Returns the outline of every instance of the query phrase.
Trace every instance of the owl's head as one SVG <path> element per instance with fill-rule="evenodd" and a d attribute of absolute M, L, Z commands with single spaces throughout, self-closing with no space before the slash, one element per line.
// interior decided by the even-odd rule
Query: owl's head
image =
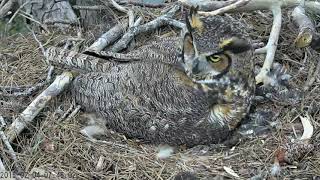
<path fill-rule="evenodd" d="M 189 77 L 191 77 L 194 81 L 207 83 L 220 78 L 225 75 L 236 75 L 243 70 L 245 70 L 245 66 L 250 64 L 250 52 L 252 48 L 251 44 L 245 39 L 241 37 L 241 35 L 236 36 L 238 29 L 233 29 L 229 26 L 230 20 L 226 17 L 217 17 L 217 19 L 214 17 L 207 21 L 202 21 L 198 15 L 196 9 L 192 7 L 190 14 L 186 15 L 186 21 L 187 29 L 184 35 L 182 43 L 182 62 L 184 69 Z M 222 31 L 212 31 L 216 28 L 226 28 L 230 28 L 228 32 Z M 214 24 L 209 26 L 205 26 L 205 23 L 211 23 L 213 22 L 221 24 Z M 248 61 L 245 62 L 246 57 Z"/>

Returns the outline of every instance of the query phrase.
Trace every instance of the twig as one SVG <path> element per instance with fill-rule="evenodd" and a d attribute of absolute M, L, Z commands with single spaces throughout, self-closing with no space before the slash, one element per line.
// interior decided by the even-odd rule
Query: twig
<path fill-rule="evenodd" d="M 132 23 L 132 24 L 131 26 L 129 22 L 129 28 L 138 26 L 138 24 L 139 26 L 143 18 L 141 17 L 139 17 L 136 21 Z M 128 49 L 130 49 L 134 48 L 135 44 L 135 39 L 134 38 L 129 42 L 128 47 Z M 130 22 L 130 17 L 129 20 Z"/>
<path fill-rule="evenodd" d="M 304 88 L 305 91 L 309 90 L 309 89 L 313 84 L 316 80 L 320 73 L 320 61 L 318 60 L 317 64 L 316 69 L 312 75 L 311 76 L 309 80 L 305 83 Z"/>
<path fill-rule="evenodd" d="M 82 10 L 95 10 L 93 11 L 98 10 L 105 10 L 109 9 L 108 7 L 100 5 L 90 6 L 83 6 L 76 5 L 72 6 L 73 9 Z"/>
<path fill-rule="evenodd" d="M 38 39 L 36 36 L 34 31 L 27 25 L 28 26 L 26 26 L 29 31 L 31 31 L 32 34 L 34 38 L 37 42 L 41 51 L 42 51 L 43 56 L 45 57 L 45 50 L 42 44 Z M 49 62 L 47 59 L 48 58 L 45 58 L 45 62 L 48 66 Z"/>
<path fill-rule="evenodd" d="M 47 26 L 43 24 L 35 19 L 30 15 L 22 11 L 20 11 L 19 14 L 20 15 L 27 19 L 28 19 L 40 25 L 40 27 L 44 29 L 46 32 L 50 32 L 47 27 Z"/>
<path fill-rule="evenodd" d="M 142 19 L 138 18 L 134 23 L 136 26 L 131 26 L 133 25 L 132 21 L 134 18 L 133 13 L 131 10 L 125 11 L 127 10 L 123 8 L 113 1 L 113 5 L 119 9 L 123 12 L 127 12 L 128 16 L 129 16 L 129 20 L 122 24 L 119 24 L 114 27 L 104 34 L 88 48 L 84 51 L 87 52 L 98 52 L 102 50 L 107 46 L 114 42 L 115 41 L 121 36 L 124 31 L 125 27 L 126 28 L 123 24 L 127 25 L 129 21 L 129 30 L 112 48 L 111 52 L 116 52 L 120 51 L 125 48 L 129 46 L 128 45 L 137 34 L 141 33 L 146 32 L 146 31 L 155 29 L 165 23 L 162 21 L 167 21 L 167 23 L 171 25 L 175 25 L 179 27 L 184 27 L 184 23 L 180 23 L 177 21 L 171 20 L 168 18 L 173 16 L 173 14 L 178 10 L 174 10 L 178 7 L 173 8 L 174 12 L 169 12 L 153 21 L 141 26 L 136 25 L 140 23 Z M 154 26 L 154 23 L 159 23 L 155 27 L 151 27 L 152 26 Z M 152 29 L 146 29 L 149 28 L 145 26 L 150 26 L 150 28 Z M 106 4 L 106 1 L 102 3 Z"/>
<path fill-rule="evenodd" d="M 110 0 L 111 4 L 119 11 L 120 11 L 124 13 L 128 13 L 128 9 L 127 9 L 124 7 L 123 7 L 113 0 Z M 105 1 L 100 1 L 103 2 L 107 7 L 108 5 L 108 3 L 107 5 Z"/>
<path fill-rule="evenodd" d="M 5 172 L 6 170 L 3 163 L 1 159 L 0 160 L 0 172 Z"/>
<path fill-rule="evenodd" d="M 135 20 L 134 12 L 130 9 L 124 7 L 120 5 L 115 1 L 114 0 L 110 0 L 111 3 L 113 7 L 114 7 L 119 11 L 127 14 L 128 16 L 128 21 L 129 29 L 134 26 L 134 21 L 135 23 L 134 18 Z M 89 49 L 85 51 L 97 51 L 97 49 L 92 49 L 89 48 Z M 108 6 L 108 3 L 104 1 L 100 1 L 107 6 Z"/>
<path fill-rule="evenodd" d="M 129 28 L 133 26 L 134 22 L 134 14 L 132 10 L 124 7 L 120 5 L 115 1 L 114 0 L 110 0 L 111 3 L 113 7 L 114 7 L 119 11 L 127 14 L 128 15 L 129 23 L 128 21 L 129 25 Z M 106 5 L 104 6 L 108 6 L 108 3 L 104 1 L 100 1 Z"/>
<path fill-rule="evenodd" d="M 73 107 L 73 105 L 71 105 L 67 111 L 56 121 L 60 122 L 63 121 L 68 115 L 71 111 L 72 113 Z"/>
<path fill-rule="evenodd" d="M 126 13 L 128 14 L 129 24 L 129 28 L 133 27 L 135 22 L 134 20 L 135 18 L 134 14 L 132 10 L 130 10 Z"/>
<path fill-rule="evenodd" d="M 102 156 L 100 156 L 95 169 L 97 171 L 101 171 L 103 168 L 104 163 L 105 159 L 105 157 L 101 155 Z"/>
<path fill-rule="evenodd" d="M 130 28 L 128 32 L 112 47 L 111 51 L 114 52 L 118 52 L 126 48 L 131 40 L 137 35 L 141 33 L 143 33 L 156 29 L 161 26 L 166 25 L 164 24 L 169 24 L 167 20 L 166 22 L 167 19 L 172 17 L 179 9 L 179 5 L 175 5 L 169 12 L 143 25 L 137 26 Z"/>
<path fill-rule="evenodd" d="M 6 126 L 6 124 L 2 116 L 0 114 L 0 132 L 1 136 L 3 133 L 2 129 Z M 0 172 L 2 172 L 6 171 L 5 167 L 1 159 L 0 160 Z M 2 140 L 4 141 L 3 138 Z"/>
<path fill-rule="evenodd" d="M 233 10 L 243 6 L 249 3 L 252 0 L 239 0 L 234 3 L 218 9 L 210 12 L 199 11 L 200 16 L 201 15 L 208 16 L 214 16 L 220 14 L 222 14 L 231 10 Z"/>
<path fill-rule="evenodd" d="M 67 121 L 74 117 L 79 111 L 81 107 L 79 104 L 74 110 L 66 119 L 66 121 Z"/>
<path fill-rule="evenodd" d="M 34 92 L 38 90 L 47 84 L 51 81 L 51 77 L 54 69 L 54 66 L 49 66 L 49 68 L 46 80 L 43 82 L 41 82 L 31 87 L 27 88 L 26 89 L 21 87 L 12 87 L 12 90 L 11 87 L 8 87 L 2 88 L 6 91 L 10 91 L 10 93 L 1 93 L 0 91 L 0 95 L 7 96 L 15 96 L 13 97 L 20 96 L 28 96 L 32 94 Z M 21 89 L 25 89 L 21 92 L 20 93 Z M 9 90 L 6 90 L 7 89 Z M 15 92 L 12 92 L 13 91 Z"/>
<path fill-rule="evenodd" d="M 3 117 L 0 115 L 0 129 L 6 126 L 6 122 L 5 122 Z"/>
<path fill-rule="evenodd" d="M 167 4 L 163 3 L 149 3 L 139 0 L 115 0 L 116 3 L 120 5 L 131 5 L 144 7 L 153 8 L 160 8 L 165 6 Z M 99 10 L 99 6 L 73 6 L 74 9 L 80 9 L 95 10 Z M 110 2 L 105 2 L 107 1 L 103 2 L 105 5 L 110 6 Z M 112 6 L 112 3 L 111 4 Z"/>
<path fill-rule="evenodd" d="M 279 4 L 273 4 L 275 5 L 271 8 L 274 18 L 273 23 L 268 42 L 266 46 L 261 50 L 261 49 L 257 49 L 256 52 L 262 51 L 266 51 L 266 57 L 263 65 L 259 73 L 256 77 L 256 81 L 257 83 L 261 83 L 268 84 L 268 79 L 267 74 L 270 72 L 275 55 L 276 50 L 281 28 L 282 19 L 281 18 L 281 8 Z"/>
<path fill-rule="evenodd" d="M 12 23 L 13 19 L 17 16 L 19 12 L 23 7 L 29 3 L 31 2 L 29 1 L 27 1 L 19 7 L 13 15 L 8 22 L 8 24 Z"/>
<path fill-rule="evenodd" d="M 16 161 L 16 154 L 13 149 L 7 138 L 4 133 L 2 129 L 4 129 L 2 128 L 6 126 L 4 125 L 6 125 L 4 120 L 2 116 L 0 114 L 0 123 L 1 121 L 0 130 L 0 137 L 8 150 L 9 153 L 13 161 Z"/>
<path fill-rule="evenodd" d="M 7 93 L 5 94 L 0 92 L 0 95 L 9 96 L 27 96 L 31 95 L 31 94 L 45 85 L 51 81 L 51 78 L 54 68 L 55 67 L 50 65 L 48 69 L 48 72 L 47 77 L 45 81 L 37 84 L 24 90 L 25 91 L 21 92 L 21 88 L 18 87 L 13 89 L 19 90 L 12 93 Z M 38 43 L 43 55 L 44 55 L 45 59 L 45 63 L 49 65 L 50 64 L 46 55 L 45 49 L 44 48 L 42 44 L 38 39 L 35 34 L 33 30 L 27 25 L 27 29 L 31 32 L 34 38 L 37 42 Z M 9 91 L 12 92 L 12 88 L 11 87 Z"/>
<path fill-rule="evenodd" d="M 9 153 L 13 161 L 16 161 L 17 160 L 16 155 L 16 154 L 13 149 L 8 139 L 2 130 L 0 130 L 0 136 L 3 142 L 8 150 Z"/>
<path fill-rule="evenodd" d="M 153 8 L 160 8 L 165 6 L 165 4 L 163 3 L 147 3 L 140 0 L 126 0 L 124 1 L 118 1 L 118 4 L 130 4 L 135 6 L 139 6 Z"/>
<path fill-rule="evenodd" d="M 95 138 L 90 138 L 86 136 L 85 138 L 93 143 L 98 143 L 105 144 L 111 146 L 116 146 L 117 148 L 121 148 L 129 152 L 133 153 L 137 153 L 139 152 L 135 149 L 133 149 L 128 146 L 123 144 L 119 144 L 114 142 L 110 142 L 101 140 L 93 139 Z"/>
<path fill-rule="evenodd" d="M 38 96 L 36 98 L 14 121 L 7 130 L 6 134 L 9 140 L 9 142 L 11 142 L 21 133 L 24 128 L 26 128 L 27 124 L 33 121 L 33 120 L 38 114 L 46 105 L 51 99 L 59 94 L 65 89 L 67 85 L 71 83 L 73 77 L 71 73 L 69 72 L 65 72 L 60 75 L 56 77 L 55 81 L 45 90 Z"/>

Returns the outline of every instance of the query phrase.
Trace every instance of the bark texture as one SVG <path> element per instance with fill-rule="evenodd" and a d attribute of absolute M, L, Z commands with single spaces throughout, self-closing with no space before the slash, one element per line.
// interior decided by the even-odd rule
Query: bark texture
<path fill-rule="evenodd" d="M 25 4 L 24 9 L 28 14 L 32 15 L 33 18 L 41 22 L 41 23 L 53 25 L 69 24 L 73 24 L 77 23 L 77 17 L 68 1 L 63 1 L 41 0 L 19 0 L 18 2 L 20 6 L 21 5 Z"/>

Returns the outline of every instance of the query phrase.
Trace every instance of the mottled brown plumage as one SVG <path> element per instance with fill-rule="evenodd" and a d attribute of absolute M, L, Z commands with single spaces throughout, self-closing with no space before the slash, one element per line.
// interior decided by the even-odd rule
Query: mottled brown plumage
<path fill-rule="evenodd" d="M 116 59 L 105 60 L 99 59 L 99 63 L 93 63 L 102 67 L 106 62 L 105 68 L 88 68 L 95 71 L 80 75 L 75 79 L 71 88 L 75 101 L 88 111 L 95 111 L 105 118 L 107 126 L 132 138 L 140 138 L 153 143 L 166 143 L 172 145 L 179 145 L 184 144 L 190 147 L 199 144 L 219 143 L 227 138 L 249 111 L 254 91 L 254 85 L 252 57 L 252 49 L 235 53 L 229 50 L 224 52 L 218 45 L 221 39 L 236 36 L 243 38 L 248 38 L 242 32 L 246 27 L 229 17 L 218 16 L 208 19 L 203 19 L 203 31 L 199 35 L 197 27 L 189 27 L 188 31 L 178 38 L 169 38 L 154 42 L 130 52 L 126 57 L 132 56 L 139 60 L 124 63 Z M 223 62 L 228 64 L 221 64 L 221 60 L 225 60 L 224 57 L 231 60 Z M 69 62 L 69 66 L 79 66 L 79 62 L 73 64 Z M 85 64 L 83 59 L 80 64 Z M 86 60 L 91 58 L 81 58 Z M 220 65 L 214 64 L 220 62 Z"/>

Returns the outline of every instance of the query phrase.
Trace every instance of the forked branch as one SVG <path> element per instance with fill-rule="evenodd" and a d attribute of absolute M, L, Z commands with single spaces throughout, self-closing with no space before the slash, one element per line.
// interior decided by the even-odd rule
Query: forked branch
<path fill-rule="evenodd" d="M 281 7 L 278 5 L 274 5 L 271 10 L 272 10 L 273 16 L 273 23 L 268 42 L 266 46 L 260 49 L 255 50 L 260 53 L 263 52 L 267 53 L 265 58 L 264 63 L 259 73 L 256 77 L 256 83 L 270 84 L 269 83 L 268 73 L 270 72 L 275 55 L 276 50 L 281 29 L 282 20 L 281 15 Z"/>

